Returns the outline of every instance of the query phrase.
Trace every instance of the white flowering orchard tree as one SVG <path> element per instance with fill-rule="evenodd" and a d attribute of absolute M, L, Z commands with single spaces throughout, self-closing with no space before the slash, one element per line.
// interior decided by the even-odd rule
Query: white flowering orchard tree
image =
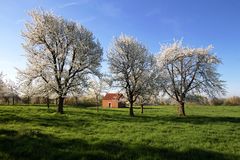
<path fill-rule="evenodd" d="M 4 89 L 5 84 L 3 78 L 3 74 L 4 73 L 0 72 L 0 93 L 2 93 Z"/>
<path fill-rule="evenodd" d="M 19 91 L 18 93 L 19 89 L 19 88 L 18 84 L 11 80 L 8 80 L 6 83 L 8 93 L 8 97 L 11 98 L 12 98 L 12 105 L 16 104 L 15 103 L 15 100 L 18 100 Z"/>
<path fill-rule="evenodd" d="M 7 102 L 8 106 L 10 104 L 10 100 L 9 100 L 11 96 L 11 92 L 10 92 L 8 83 L 6 79 L 3 77 L 5 76 L 1 71 L 0 76 L 0 98 L 3 98 L 6 104 Z"/>
<path fill-rule="evenodd" d="M 137 103 L 139 103 L 141 108 L 141 112 L 143 115 L 144 109 L 144 105 L 148 104 L 146 103 L 151 103 L 155 97 L 155 96 L 159 94 L 157 84 L 156 85 L 157 79 L 159 77 L 156 77 L 155 70 L 152 69 L 147 72 L 146 71 L 145 79 L 145 83 L 141 84 L 144 86 L 142 86 L 143 90 L 142 91 L 139 95 L 137 101 Z"/>
<path fill-rule="evenodd" d="M 113 80 L 116 84 L 116 86 L 123 88 L 125 90 L 130 106 L 129 105 L 130 112 L 130 116 L 134 116 L 133 108 L 133 104 L 141 94 L 143 94 L 146 85 L 143 85 L 149 81 L 147 71 L 148 73 L 151 69 L 153 61 L 153 57 L 148 51 L 145 46 L 133 38 L 125 35 L 122 35 L 114 40 L 113 44 L 108 53 L 108 61 L 110 65 L 110 70 L 112 74 Z"/>
<path fill-rule="evenodd" d="M 40 83 L 37 82 L 36 84 L 34 81 L 34 85 L 32 80 L 30 80 L 26 79 L 30 77 L 26 77 L 26 75 L 22 75 L 24 74 L 22 72 L 18 70 L 18 75 L 17 75 L 19 87 L 18 92 L 19 92 L 19 96 L 22 98 L 24 103 L 30 104 L 32 100 L 33 97 L 38 96 L 39 96 L 40 89 L 41 87 Z"/>
<path fill-rule="evenodd" d="M 108 91 L 110 87 L 109 82 L 108 84 L 108 79 L 104 76 L 106 75 L 102 75 L 102 76 L 95 77 L 91 77 L 93 78 L 91 79 L 89 87 L 88 92 L 89 95 L 93 95 L 95 97 L 96 103 L 96 110 L 99 111 L 99 105 L 101 104 L 100 101 L 101 98 L 103 93 Z"/>
<path fill-rule="evenodd" d="M 0 72 L 0 98 L 6 99 L 5 100 L 6 102 L 7 92 L 8 94 L 8 89 L 4 79 L 4 76 L 2 72 Z"/>
<path fill-rule="evenodd" d="M 79 89 L 85 86 L 89 74 L 98 74 L 103 52 L 99 42 L 95 40 L 93 34 L 81 25 L 74 22 L 66 20 L 61 17 L 56 16 L 48 12 L 35 10 L 29 13 L 32 18 L 32 21 L 26 23 L 26 29 L 23 33 L 23 37 L 25 38 L 25 42 L 23 46 L 27 52 L 26 55 L 28 63 L 26 70 L 20 72 L 21 75 L 25 77 L 29 81 L 35 81 L 33 84 L 39 81 L 44 82 L 45 86 L 49 87 L 49 90 L 53 90 L 58 96 L 58 112 L 63 114 L 63 109 L 64 99 L 66 95 Z"/>
<path fill-rule="evenodd" d="M 160 76 L 159 81 L 159 85 L 163 92 L 178 102 L 179 106 L 178 112 L 180 116 L 185 116 L 185 112 L 184 107 L 185 101 L 187 94 L 206 94 L 209 96 L 213 96 L 225 94 L 224 81 L 220 80 L 220 74 L 218 73 L 216 68 L 221 62 L 219 58 L 211 52 L 213 47 L 209 46 L 206 48 L 192 48 L 186 47 L 182 45 L 182 41 L 176 41 L 171 44 L 162 45 L 160 53 L 157 57 L 157 66 L 159 70 Z"/>

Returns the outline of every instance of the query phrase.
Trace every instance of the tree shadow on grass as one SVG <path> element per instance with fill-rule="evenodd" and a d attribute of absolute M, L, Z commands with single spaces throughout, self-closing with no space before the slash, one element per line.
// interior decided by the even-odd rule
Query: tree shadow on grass
<path fill-rule="evenodd" d="M 140 145 L 131 145 L 124 143 L 120 141 L 113 140 L 103 141 L 94 143 L 90 143 L 84 140 L 80 139 L 62 139 L 49 135 L 43 134 L 38 131 L 31 130 L 27 130 L 19 132 L 12 130 L 0 130 L 0 159 L 23 159 L 28 160 L 32 159 L 36 160 L 41 159 L 57 159 L 66 160 L 75 159 L 100 160 L 111 159 L 115 160 L 136 159 L 147 159 L 151 160 L 153 159 L 172 160 L 179 159 L 177 160 L 186 159 L 197 160 L 208 159 L 215 160 L 223 159 L 221 160 L 239 159 L 240 157 L 236 155 L 226 154 L 194 148 L 190 148 L 189 150 L 181 152 L 170 148 L 161 148 L 148 146 L 139 144 Z"/>
<path fill-rule="evenodd" d="M 34 123 L 41 126 L 48 127 L 57 127 L 61 126 L 68 127 L 73 127 L 81 125 L 88 125 L 89 123 L 88 121 L 80 118 L 70 119 L 64 115 L 51 115 L 48 117 L 47 115 L 41 116 L 22 117 L 14 114 L 9 113 L 5 113 L 0 115 L 0 124 L 11 123 L 9 122 L 27 123 Z"/>
<path fill-rule="evenodd" d="M 220 123 L 239 123 L 240 125 L 240 117 L 227 117 L 221 116 L 217 117 L 205 116 L 192 115 L 185 117 L 169 116 L 162 116 L 156 117 L 157 119 L 170 122 L 186 123 L 197 124 L 203 124 Z"/>
<path fill-rule="evenodd" d="M 21 117 L 10 113 L 4 113 L 6 114 L 1 114 L 0 117 L 0 123 L 6 123 L 10 121 L 22 122 L 25 123 L 31 121 L 30 119 Z"/>
<path fill-rule="evenodd" d="M 197 124 L 201 124 L 228 123 L 239 123 L 240 125 L 240 117 L 235 117 L 215 116 L 207 116 L 195 115 L 191 115 L 184 117 L 180 117 L 173 115 L 152 116 L 144 115 L 137 115 L 134 117 L 130 117 L 129 115 L 123 114 L 120 112 L 111 111 L 115 113 L 113 114 L 109 111 L 106 112 L 97 113 L 91 112 L 84 112 L 84 114 L 89 116 L 93 117 L 102 121 L 115 121 L 134 122 L 132 123 L 139 122 L 155 122 L 153 121 L 164 122 L 183 123 Z"/>
<path fill-rule="evenodd" d="M 70 119 L 62 117 L 48 117 L 50 118 L 43 117 L 39 117 L 33 120 L 35 121 L 35 122 L 41 126 L 48 127 L 60 127 L 58 126 L 70 127 L 70 128 L 83 125 L 87 125 L 90 123 L 86 120 L 78 118 L 74 119 Z"/>

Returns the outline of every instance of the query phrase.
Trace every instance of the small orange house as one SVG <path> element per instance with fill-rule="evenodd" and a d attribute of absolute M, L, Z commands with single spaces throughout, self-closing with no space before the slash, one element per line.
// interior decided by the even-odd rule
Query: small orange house
<path fill-rule="evenodd" d="M 102 102 L 102 107 L 105 108 L 120 108 L 125 107 L 125 100 L 123 94 L 117 93 L 108 93 L 103 97 Z"/>

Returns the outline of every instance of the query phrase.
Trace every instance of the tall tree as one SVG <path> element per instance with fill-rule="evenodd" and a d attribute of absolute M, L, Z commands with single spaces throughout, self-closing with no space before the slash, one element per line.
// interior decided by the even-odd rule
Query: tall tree
<path fill-rule="evenodd" d="M 12 98 L 12 99 L 13 105 L 15 101 L 15 97 L 17 97 L 17 87 L 13 81 L 4 79 L 4 76 L 2 72 L 0 72 L 0 98 L 3 98 L 8 105 L 10 104 L 10 98 Z"/>
<path fill-rule="evenodd" d="M 136 101 L 138 97 L 144 90 L 144 85 L 148 80 L 146 72 L 150 71 L 153 63 L 153 58 L 144 45 L 133 38 L 125 35 L 122 35 L 115 39 L 111 48 L 108 54 L 108 61 L 110 65 L 110 70 L 112 74 L 113 80 L 117 85 L 125 90 L 130 106 L 129 107 L 129 112 L 130 116 L 134 116 L 133 107 L 134 102 Z"/>
<path fill-rule="evenodd" d="M 35 85 L 37 84 L 32 84 L 32 83 L 26 80 L 22 80 L 22 82 L 19 82 L 19 91 L 18 89 L 20 97 L 24 100 L 24 103 L 30 104 L 32 100 L 33 97 L 39 95 L 37 94 L 39 90 L 38 91 L 38 86 Z M 18 74 L 18 78 L 20 77 Z"/>
<path fill-rule="evenodd" d="M 0 72 L 0 93 L 3 92 L 5 84 L 3 78 L 3 74 L 4 73 Z"/>
<path fill-rule="evenodd" d="M 18 94 L 19 96 L 18 90 L 19 92 L 19 88 L 18 83 L 17 85 L 14 81 L 8 80 L 6 84 L 8 92 L 9 99 L 11 96 L 12 100 L 12 105 L 14 105 L 16 100 L 18 100 Z"/>
<path fill-rule="evenodd" d="M 149 103 L 155 99 L 155 96 L 158 95 L 158 88 L 156 84 L 156 81 L 158 77 L 156 77 L 155 70 L 151 70 L 153 71 L 148 71 L 145 76 L 146 77 L 145 80 L 146 80 L 142 87 L 143 88 L 139 95 L 137 99 L 137 102 L 140 104 L 141 110 L 142 115 L 144 111 L 144 104 L 145 106 L 148 102 Z"/>
<path fill-rule="evenodd" d="M 4 76 L 2 72 L 0 72 L 0 98 L 3 98 L 5 101 L 6 102 L 9 104 L 9 100 L 8 89 L 6 83 L 4 79 Z"/>
<path fill-rule="evenodd" d="M 99 110 L 99 105 L 101 104 L 100 102 L 101 96 L 103 92 L 107 92 L 107 91 L 110 87 L 108 80 L 109 79 L 104 76 L 106 75 L 101 75 L 103 76 L 93 77 L 92 78 L 90 82 L 90 86 L 88 92 L 95 97 L 96 103 L 96 107 L 98 113 Z"/>
<path fill-rule="evenodd" d="M 192 95 L 197 94 L 201 94 L 205 93 L 209 96 L 213 96 L 220 95 L 225 93 L 224 85 L 224 81 L 220 80 L 220 74 L 218 73 L 216 68 L 221 62 L 219 58 L 211 52 L 212 46 L 205 48 L 192 48 L 186 47 L 182 45 L 182 41 L 176 41 L 175 43 L 162 45 L 160 53 L 157 57 L 157 65 L 159 70 L 160 76 L 158 83 L 163 92 L 175 100 L 179 103 L 179 107 L 178 111 L 180 116 L 185 116 L 185 111 L 184 107 L 187 94 L 191 93 Z"/>
<path fill-rule="evenodd" d="M 28 63 L 26 70 L 19 72 L 28 80 L 35 81 L 33 84 L 39 81 L 44 82 L 49 88 L 49 90 L 53 90 L 58 96 L 58 112 L 63 113 L 64 98 L 69 93 L 77 90 L 85 85 L 89 74 L 98 74 L 103 52 L 99 42 L 95 40 L 93 33 L 89 31 L 83 26 L 72 21 L 69 21 L 61 17 L 56 16 L 48 12 L 35 10 L 29 13 L 32 18 L 32 21 L 26 23 L 26 30 L 22 34 L 25 39 L 25 43 L 23 45 L 27 53 L 26 55 Z"/>

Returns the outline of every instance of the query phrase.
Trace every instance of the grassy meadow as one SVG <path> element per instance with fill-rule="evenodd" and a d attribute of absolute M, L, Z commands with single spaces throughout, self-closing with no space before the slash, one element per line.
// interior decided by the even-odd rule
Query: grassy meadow
<path fill-rule="evenodd" d="M 106 159 L 121 159 L 125 160 L 132 159 L 147 160 L 161 159 L 165 160 L 186 159 L 196 160 L 217 159 L 240 159 L 240 107 L 220 106 L 213 107 L 207 106 L 187 106 L 186 111 L 187 117 L 177 117 L 177 110 L 175 106 L 170 106 L 146 107 L 142 116 L 138 107 L 134 109 L 136 117 L 132 118 L 128 116 L 128 108 L 120 109 L 103 109 L 97 112 L 95 108 L 64 107 L 66 113 L 62 115 L 55 113 L 55 106 L 48 110 L 46 106 L 0 106 L 0 159 L 60 159 L 58 160 L 73 159 L 99 160 Z"/>

